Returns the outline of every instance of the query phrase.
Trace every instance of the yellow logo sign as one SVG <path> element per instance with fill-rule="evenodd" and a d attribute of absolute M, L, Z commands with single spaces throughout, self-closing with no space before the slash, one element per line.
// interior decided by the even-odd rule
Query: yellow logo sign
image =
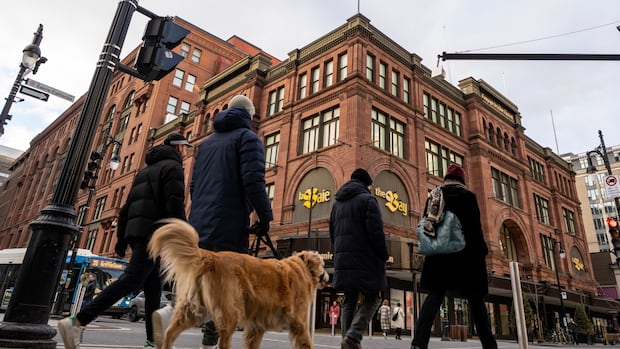
<path fill-rule="evenodd" d="M 402 213 L 402 215 L 407 216 L 408 212 L 408 205 L 406 202 L 399 200 L 399 195 L 395 192 L 389 191 L 384 191 L 379 187 L 375 187 L 375 195 L 386 200 L 387 201 L 385 205 L 390 211 L 390 212 L 394 212 L 398 211 Z"/>
<path fill-rule="evenodd" d="M 298 199 L 299 201 L 303 201 L 303 206 L 310 209 L 316 205 L 316 204 L 320 203 L 329 202 L 331 194 L 329 190 L 324 189 L 320 191 L 315 187 L 306 189 L 304 192 L 299 192 Z"/>
<path fill-rule="evenodd" d="M 572 261 L 574 265 L 576 270 L 581 271 L 585 270 L 584 265 L 579 259 L 575 257 L 576 258 L 572 258 Z"/>

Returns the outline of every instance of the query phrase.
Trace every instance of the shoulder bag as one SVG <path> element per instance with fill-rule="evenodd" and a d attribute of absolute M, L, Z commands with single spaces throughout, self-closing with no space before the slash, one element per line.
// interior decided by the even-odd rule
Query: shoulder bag
<path fill-rule="evenodd" d="M 460 221 L 454 213 L 445 209 L 442 220 L 434 226 L 435 236 L 429 236 L 424 233 L 424 226 L 427 216 L 422 217 L 417 227 L 417 235 L 419 243 L 419 253 L 426 256 L 446 254 L 449 254 L 461 251 L 465 248 L 465 241 Z"/>

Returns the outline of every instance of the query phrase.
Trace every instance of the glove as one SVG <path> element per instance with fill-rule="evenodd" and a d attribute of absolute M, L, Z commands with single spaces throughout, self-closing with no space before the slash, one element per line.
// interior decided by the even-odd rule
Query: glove
<path fill-rule="evenodd" d="M 260 220 L 257 222 L 258 226 L 258 230 L 261 236 L 267 235 L 270 229 L 270 222 L 267 220 Z"/>
<path fill-rule="evenodd" d="M 127 243 L 123 241 L 118 241 L 115 246 L 115 252 L 118 256 L 123 257 L 125 257 L 127 247 Z"/>

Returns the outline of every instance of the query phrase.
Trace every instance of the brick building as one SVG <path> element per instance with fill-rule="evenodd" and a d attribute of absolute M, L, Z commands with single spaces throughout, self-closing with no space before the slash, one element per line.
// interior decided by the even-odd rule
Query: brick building
<path fill-rule="evenodd" d="M 491 294 L 487 301 L 494 331 L 499 338 L 514 338 L 508 326 L 512 301 L 508 262 L 520 262 L 523 291 L 540 315 L 541 329 L 554 327 L 560 308 L 560 295 L 565 292 L 564 309 L 573 316 L 575 307 L 585 304 L 591 316 L 605 326 L 614 324 L 617 304 L 597 297 L 572 167 L 549 149 L 542 147 L 526 136 L 517 106 L 484 81 L 465 77 L 456 87 L 440 78 L 432 78 L 430 69 L 421 64 L 421 58 L 398 45 L 358 13 L 341 26 L 305 46 L 290 52 L 288 59 L 281 62 L 237 38 L 224 42 L 190 25 L 192 32 L 180 49 L 193 59 L 194 48 L 202 49 L 198 64 L 187 58 L 176 71 L 159 82 L 147 84 L 117 72 L 106 102 L 95 147 L 108 159 L 120 142 L 121 167 L 115 171 L 103 169 L 92 196 L 94 210 L 87 210 L 88 193 L 83 192 L 77 202 L 78 223 L 85 226 L 79 246 L 100 254 L 111 254 L 115 240 L 115 220 L 137 170 L 142 167 L 145 150 L 173 131 L 181 132 L 196 144 L 211 133 L 211 120 L 234 94 L 245 94 L 256 103 L 255 128 L 265 144 L 267 188 L 275 214 L 270 234 L 285 255 L 301 248 L 321 251 L 330 267 L 331 256 L 327 227 L 334 194 L 356 167 L 365 167 L 374 178 L 373 191 L 382 206 L 390 254 L 387 297 L 406 306 L 406 329 L 410 329 L 424 295 L 416 289 L 422 259 L 417 253 L 415 231 L 428 191 L 440 183 L 450 162 L 462 164 L 467 172 L 467 185 L 478 195 L 484 232 L 490 251 L 487 261 Z M 6 237 L 19 230 L 25 231 L 47 200 L 49 195 L 31 195 L 42 192 L 41 178 L 50 182 L 55 172 L 43 173 L 49 162 L 45 157 L 49 149 L 59 149 L 57 158 L 62 157 L 81 102 L 77 102 L 31 144 L 29 166 L 24 172 L 25 189 L 14 203 L 12 225 L 1 227 L 0 247 L 16 246 Z M 452 295 L 446 299 L 447 315 L 452 323 L 471 325 L 466 300 Z M 319 292 L 317 303 L 317 327 L 327 326 L 329 304 L 343 295 L 328 287 Z M 190 179 L 194 147 L 184 154 L 186 177 Z M 184 91 L 190 73 L 194 77 L 191 91 Z M 138 51 L 134 50 L 124 61 L 129 63 Z"/>

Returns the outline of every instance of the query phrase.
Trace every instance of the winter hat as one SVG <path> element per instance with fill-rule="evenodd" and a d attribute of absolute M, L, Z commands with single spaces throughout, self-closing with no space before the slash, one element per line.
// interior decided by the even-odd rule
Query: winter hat
<path fill-rule="evenodd" d="M 168 135 L 164 141 L 165 146 L 166 145 L 184 145 L 188 147 L 192 147 L 184 136 L 179 133 L 172 133 Z"/>
<path fill-rule="evenodd" d="M 462 167 L 458 165 L 453 163 L 448 167 L 447 172 L 444 178 L 445 179 L 453 179 L 458 181 L 464 184 L 465 182 L 465 173 Z"/>
<path fill-rule="evenodd" d="M 366 186 L 367 186 L 371 185 L 373 181 L 371 177 L 367 171 L 361 168 L 357 168 L 351 175 L 351 179 L 359 180 L 361 182 Z"/>
<path fill-rule="evenodd" d="M 252 116 L 255 114 L 255 108 L 252 102 L 247 96 L 243 95 L 235 95 L 229 102 L 229 107 L 241 107 L 245 108 L 248 113 Z"/>

